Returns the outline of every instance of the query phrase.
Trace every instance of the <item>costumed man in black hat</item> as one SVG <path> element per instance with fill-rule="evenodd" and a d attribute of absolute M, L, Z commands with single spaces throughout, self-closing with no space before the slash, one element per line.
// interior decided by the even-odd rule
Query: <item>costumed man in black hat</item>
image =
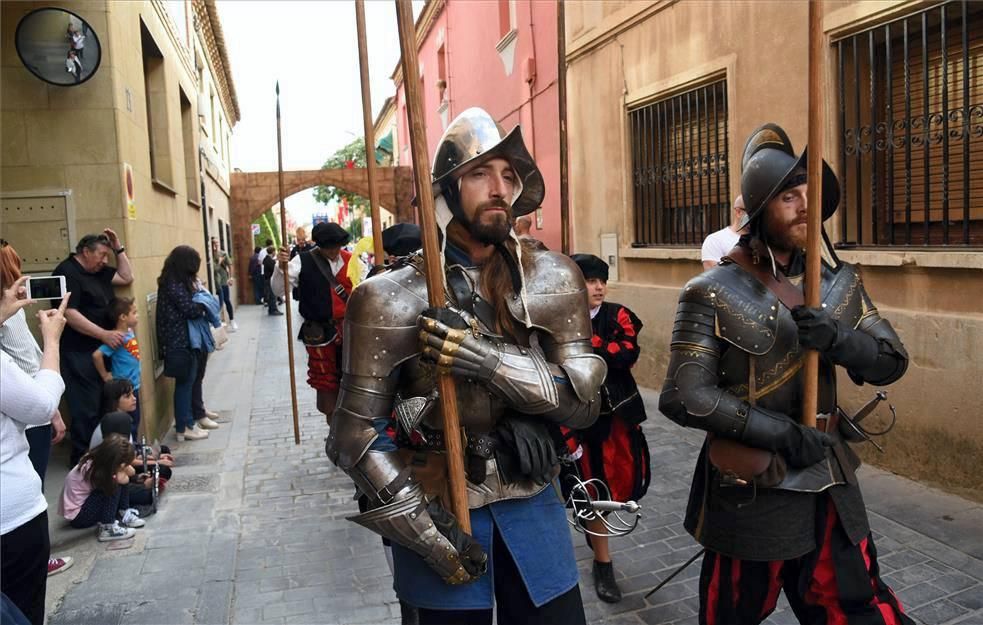
<path fill-rule="evenodd" d="M 304 320 L 298 337 L 305 345 L 308 355 L 308 384 L 317 391 L 317 407 L 326 417 L 329 424 L 337 401 L 340 378 L 341 353 L 343 341 L 342 326 L 353 285 L 348 275 L 348 264 L 352 254 L 341 248 L 350 241 L 350 234 L 334 222 L 316 224 L 311 233 L 315 248 L 299 253 L 291 260 L 289 250 L 281 247 L 278 253 L 278 262 L 271 281 L 271 287 L 276 296 L 283 296 L 285 287 L 280 263 L 287 262 L 290 286 L 296 290 L 300 313 Z"/>
<path fill-rule="evenodd" d="M 587 287 L 592 330 L 591 342 L 594 352 L 607 363 L 607 376 L 601 390 L 602 402 L 599 418 L 589 429 L 565 433 L 572 458 L 576 458 L 580 480 L 598 479 L 607 486 L 611 495 L 598 493 L 599 498 L 620 501 L 638 501 L 646 493 L 650 480 L 649 449 L 640 425 L 647 417 L 644 404 L 631 371 L 640 354 L 638 336 L 643 326 L 641 320 L 628 308 L 620 304 L 605 301 L 610 267 L 600 258 L 591 254 L 576 254 L 571 257 L 583 273 Z M 594 553 L 593 573 L 596 594 L 605 602 L 614 603 L 621 601 L 622 594 L 615 579 L 606 528 L 601 520 L 586 522 L 587 541 Z"/>
<path fill-rule="evenodd" d="M 544 179 L 525 146 L 518 126 L 507 135 L 487 112 L 473 107 L 463 112 L 448 127 L 437 148 L 433 169 L 436 221 L 443 234 L 442 260 L 448 300 L 446 308 L 428 308 L 422 256 L 413 255 L 361 283 L 351 296 L 345 322 L 344 369 L 339 400 L 326 450 L 332 461 L 348 473 L 366 499 L 366 510 L 350 519 L 393 541 L 394 587 L 400 600 L 418 608 L 419 623 L 491 623 L 495 609 L 499 623 L 585 623 L 577 569 L 564 505 L 551 485 L 560 469 L 551 429 L 558 424 L 583 430 L 597 418 L 606 364 L 592 352 L 585 281 L 570 258 L 518 240 L 511 228 L 512 217 L 535 211 L 544 197 Z M 467 498 L 472 532 L 467 535 L 449 510 L 442 412 L 436 397 L 436 376 L 450 374 L 455 384 L 461 425 L 466 437 Z"/>
<path fill-rule="evenodd" d="M 706 548 L 700 580 L 700 623 L 707 625 L 754 625 L 769 617 L 783 588 L 798 621 L 810 625 L 831 623 L 896 625 L 913 623 L 879 574 L 877 556 L 855 471 L 861 462 L 845 441 L 862 441 L 867 433 L 836 406 L 836 369 L 841 366 L 856 384 L 888 385 L 902 377 L 909 359 L 898 336 L 873 305 L 854 266 L 838 261 L 824 237 L 820 308 L 804 308 L 802 289 L 807 206 L 806 153 L 796 157 L 785 131 L 772 123 L 753 132 L 744 149 L 741 188 L 747 212 L 743 221 L 749 231 L 719 264 L 687 283 L 680 296 L 672 335 L 670 360 L 659 409 L 679 425 L 707 430 L 708 436 L 699 457 L 685 519 L 685 528 Z M 821 353 L 817 428 L 801 426 L 802 362 L 807 348 Z M 839 202 L 839 185 L 831 169 L 823 162 L 823 220 L 832 215 Z"/>

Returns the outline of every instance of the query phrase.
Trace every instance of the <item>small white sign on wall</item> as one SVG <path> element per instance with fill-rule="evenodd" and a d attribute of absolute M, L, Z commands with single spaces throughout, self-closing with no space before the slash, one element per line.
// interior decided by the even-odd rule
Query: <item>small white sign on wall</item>
<path fill-rule="evenodd" d="M 619 281 L 619 274 L 618 235 L 615 233 L 600 234 L 600 256 L 609 266 L 609 282 L 615 282 Z"/>

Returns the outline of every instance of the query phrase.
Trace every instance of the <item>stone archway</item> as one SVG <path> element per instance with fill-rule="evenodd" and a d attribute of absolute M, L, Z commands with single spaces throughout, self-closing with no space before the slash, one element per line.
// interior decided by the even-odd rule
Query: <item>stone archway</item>
<path fill-rule="evenodd" d="M 231 217 L 237 276 L 246 278 L 237 280 L 237 291 L 240 302 L 251 301 L 251 283 L 248 277 L 248 262 L 252 252 L 251 223 L 268 209 L 279 202 L 278 171 L 266 172 L 235 172 L 231 174 Z M 321 185 L 331 185 L 368 198 L 367 170 L 363 168 L 283 171 L 285 198 L 305 189 Z M 379 167 L 375 169 L 380 204 L 395 214 L 397 222 L 415 222 L 415 214 L 411 202 L 414 193 L 412 169 L 408 167 Z"/>

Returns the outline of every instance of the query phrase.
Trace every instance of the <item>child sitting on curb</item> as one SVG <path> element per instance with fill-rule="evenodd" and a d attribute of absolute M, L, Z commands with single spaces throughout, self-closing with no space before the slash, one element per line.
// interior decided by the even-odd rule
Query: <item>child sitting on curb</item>
<path fill-rule="evenodd" d="M 66 477 L 58 512 L 75 528 L 80 529 L 97 526 L 97 539 L 102 542 L 126 539 L 134 535 L 134 529 L 146 525 L 129 505 L 128 489 L 123 487 L 135 473 L 131 463 L 135 455 L 133 446 L 120 434 L 110 434 L 103 442 L 85 454 Z"/>

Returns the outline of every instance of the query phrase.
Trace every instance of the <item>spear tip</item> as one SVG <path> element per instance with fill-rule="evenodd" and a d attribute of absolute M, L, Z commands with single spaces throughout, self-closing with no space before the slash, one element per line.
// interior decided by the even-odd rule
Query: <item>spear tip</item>
<path fill-rule="evenodd" d="M 276 82 L 275 89 L 276 95 L 279 96 L 280 92 L 279 83 L 278 79 Z"/>

